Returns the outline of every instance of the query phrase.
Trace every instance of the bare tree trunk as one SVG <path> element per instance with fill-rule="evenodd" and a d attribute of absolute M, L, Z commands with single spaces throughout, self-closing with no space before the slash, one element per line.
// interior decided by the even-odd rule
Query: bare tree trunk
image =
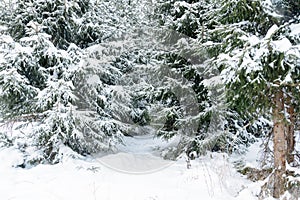
<path fill-rule="evenodd" d="M 295 115 L 294 106 L 292 105 L 291 98 L 290 96 L 287 96 L 286 101 L 287 107 L 288 105 L 287 111 L 289 115 L 289 119 L 290 121 L 287 127 L 287 131 L 286 135 L 287 139 L 287 162 L 289 163 L 293 163 L 294 161 L 294 155 L 293 155 L 295 144 L 295 137 L 294 133 L 295 127 Z"/>
<path fill-rule="evenodd" d="M 284 176 L 286 172 L 286 139 L 285 135 L 284 114 L 284 99 L 283 92 L 281 89 L 276 92 L 273 100 L 274 106 L 273 114 L 274 120 L 273 138 L 274 142 L 274 165 L 275 169 L 274 180 L 274 186 L 273 197 L 278 198 L 284 193 L 285 178 Z"/>

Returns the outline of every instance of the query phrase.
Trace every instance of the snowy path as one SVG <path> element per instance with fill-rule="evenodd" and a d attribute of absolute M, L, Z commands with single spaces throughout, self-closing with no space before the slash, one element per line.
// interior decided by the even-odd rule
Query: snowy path
<path fill-rule="evenodd" d="M 120 172 L 136 174 L 152 173 L 153 172 L 158 171 L 167 167 L 175 162 L 161 159 L 159 151 L 169 146 L 175 145 L 178 141 L 174 139 L 168 142 L 155 137 L 152 135 L 142 135 L 144 136 L 124 137 L 124 145 L 117 145 L 118 150 L 116 154 L 112 154 L 103 156 L 94 156 L 99 162 L 107 167 L 115 170 Z"/>
<path fill-rule="evenodd" d="M 139 138 L 127 138 L 127 147 L 120 147 L 120 153 L 101 157 L 103 160 L 99 162 L 95 159 L 85 160 L 65 159 L 63 163 L 52 166 L 48 165 L 40 165 L 31 169 L 20 169 L 11 167 L 18 158 L 19 152 L 13 148 L 0 151 L 0 200 L 7 200 L 85 200 L 202 200 L 225 200 L 242 199 L 249 200 L 256 199 L 252 193 L 257 193 L 257 185 L 249 182 L 236 173 L 229 162 L 225 154 L 213 153 L 205 157 L 192 161 L 192 168 L 187 170 L 185 160 L 181 159 L 153 173 L 142 173 L 138 174 L 126 173 L 114 170 L 111 166 L 103 165 L 103 161 L 113 161 L 119 166 L 124 164 L 123 168 L 128 168 L 132 167 L 136 170 L 146 170 L 142 168 L 150 163 L 168 162 L 154 155 L 158 142 L 144 136 Z M 166 145 L 160 142 L 160 146 Z M 134 162 L 134 166 L 130 164 Z"/>

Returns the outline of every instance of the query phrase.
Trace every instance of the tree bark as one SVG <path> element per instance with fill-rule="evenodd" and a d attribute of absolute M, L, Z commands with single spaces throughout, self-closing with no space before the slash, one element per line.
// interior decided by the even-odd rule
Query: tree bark
<path fill-rule="evenodd" d="M 284 113 L 284 99 L 283 92 L 280 88 L 275 94 L 273 99 L 274 107 L 273 113 L 274 121 L 273 137 L 274 145 L 274 166 L 275 170 L 274 175 L 274 186 L 273 197 L 275 198 L 279 198 L 284 192 L 285 179 L 286 167 L 286 139 L 285 134 Z"/>
<path fill-rule="evenodd" d="M 286 101 L 287 107 L 288 105 L 287 111 L 289 115 L 289 123 L 287 127 L 286 139 L 287 141 L 287 161 L 289 164 L 294 162 L 294 155 L 293 155 L 295 144 L 295 137 L 294 133 L 295 127 L 295 115 L 294 106 L 292 105 L 291 98 L 290 96 L 287 96 Z"/>

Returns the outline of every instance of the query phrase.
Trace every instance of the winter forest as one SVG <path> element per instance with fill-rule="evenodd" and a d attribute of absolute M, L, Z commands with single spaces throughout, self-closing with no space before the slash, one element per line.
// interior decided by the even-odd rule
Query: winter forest
<path fill-rule="evenodd" d="M 198 199 L 229 200 L 233 199 L 246 200 L 271 199 L 294 200 L 300 199 L 300 0 L 293 0 L 0 0 L 0 199 L 37 200 L 43 199 L 160 200 Z"/>

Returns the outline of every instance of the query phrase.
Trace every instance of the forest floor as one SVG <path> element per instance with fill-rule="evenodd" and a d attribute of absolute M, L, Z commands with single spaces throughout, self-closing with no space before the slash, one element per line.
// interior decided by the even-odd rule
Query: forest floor
<path fill-rule="evenodd" d="M 159 139 L 154 139 L 150 135 L 144 136 L 126 137 L 124 141 L 127 146 L 120 146 L 117 153 L 106 155 L 98 155 L 93 157 L 80 159 L 68 157 L 63 160 L 63 162 L 55 165 L 39 165 L 29 169 L 25 169 L 13 167 L 17 165 L 22 158 L 21 152 L 13 147 L 0 150 L 0 192 L 2 200 L 66 200 L 70 199 L 75 200 L 190 200 L 197 200 L 201 199 L 210 200 L 226 200 L 243 199 L 248 200 L 255 199 L 263 182 L 252 182 L 248 180 L 242 175 L 238 173 L 234 167 L 233 162 L 236 158 L 230 157 L 226 154 L 220 153 L 208 153 L 207 155 L 191 161 L 191 168 L 187 169 L 186 159 L 183 157 L 175 161 L 168 161 L 164 160 L 157 155 L 159 148 L 169 144 Z M 249 162 L 255 163 L 259 146 L 255 144 L 246 155 Z"/>

